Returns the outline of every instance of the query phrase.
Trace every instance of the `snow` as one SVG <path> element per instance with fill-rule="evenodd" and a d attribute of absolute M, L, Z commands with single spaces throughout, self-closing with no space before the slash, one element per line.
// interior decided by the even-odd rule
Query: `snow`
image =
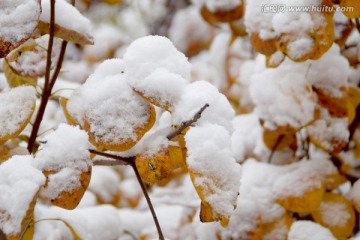
<path fill-rule="evenodd" d="M 0 3 L 0 41 L 4 42 L 8 42 L 15 46 L 19 45 L 20 42 L 30 37 L 30 36 L 37 26 L 39 17 L 41 12 L 41 8 L 38 0 L 2 0 Z"/>
<path fill-rule="evenodd" d="M 194 44 L 198 44 L 205 47 L 209 43 L 213 37 L 214 31 L 202 18 L 199 14 L 198 8 L 193 6 L 189 6 L 189 7 L 179 10 L 174 17 L 172 21 L 171 26 L 169 30 L 169 37 L 176 47 L 182 52 L 187 53 Z"/>
<path fill-rule="evenodd" d="M 322 202 L 318 210 L 321 213 L 324 224 L 330 227 L 344 227 L 347 223 L 351 216 L 350 215 L 345 204 L 341 203 L 329 202 Z"/>
<path fill-rule="evenodd" d="M 316 120 L 313 124 L 308 127 L 309 132 L 314 139 L 320 143 L 323 148 L 329 151 L 337 151 L 336 149 L 340 146 L 345 144 L 348 140 L 349 136 L 348 125 L 348 118 L 339 118 L 331 117 L 328 110 L 323 108 L 319 112 L 320 118 Z"/>
<path fill-rule="evenodd" d="M 50 199 L 54 199 L 58 197 L 60 193 L 65 191 L 69 192 L 74 189 L 81 186 L 79 179 L 82 172 L 87 172 L 91 164 L 89 149 L 88 136 L 86 132 L 79 129 L 79 127 L 70 126 L 65 124 L 60 124 L 57 130 L 45 136 L 41 141 L 44 142 L 37 153 L 34 162 L 37 168 L 43 171 L 50 171 L 51 173 L 48 177 L 48 185 L 42 190 L 41 195 Z"/>
<path fill-rule="evenodd" d="M 301 36 L 306 35 L 309 30 L 313 29 L 316 23 L 314 21 L 311 17 L 310 13 L 306 12 L 287 11 L 286 8 L 284 12 L 272 12 L 266 11 L 266 6 L 277 5 L 281 5 L 287 7 L 289 2 L 285 0 L 254 0 L 252 1 L 246 1 L 245 22 L 246 28 L 247 26 L 247 31 L 251 33 L 255 32 L 259 33 L 261 38 L 264 40 L 271 39 L 280 36 L 281 33 L 292 33 L 296 32 Z M 296 6 L 319 6 L 322 2 L 319 0 L 300 0 L 296 2 Z"/>
<path fill-rule="evenodd" d="M 89 185 L 88 190 L 96 194 L 101 202 L 108 203 L 113 203 L 116 197 L 119 192 L 119 188 L 118 184 L 120 180 L 119 176 L 118 175 L 112 168 L 100 166 L 93 167 L 91 180 Z"/>
<path fill-rule="evenodd" d="M 72 96 L 67 103 L 67 108 L 70 114 L 82 125 L 84 124 L 84 116 L 86 116 L 86 120 L 90 126 L 90 132 L 94 134 L 96 141 L 101 141 L 114 144 L 124 143 L 130 140 L 134 141 L 138 140 L 137 130 L 142 128 L 148 123 L 150 116 L 150 105 L 133 91 L 126 81 L 123 73 L 124 69 L 124 65 L 122 59 L 112 59 L 100 64 L 95 71 L 79 89 L 75 90 Z"/>
<path fill-rule="evenodd" d="M 283 198 L 300 196 L 310 189 L 318 188 L 322 184 L 329 185 L 333 183 L 331 176 L 337 174 L 337 170 L 330 160 L 322 158 L 316 158 L 306 161 L 306 160 L 282 166 L 277 166 L 266 163 L 257 162 L 253 159 L 248 159 L 242 166 L 242 174 L 240 190 L 240 198 L 244 205 L 239 210 L 240 214 L 246 209 L 246 211 L 253 211 L 261 216 L 262 223 L 266 224 L 274 221 L 278 219 L 285 213 L 285 209 L 276 203 L 276 199 Z M 247 201 L 253 203 L 248 205 Z"/>
<path fill-rule="evenodd" d="M 237 201 L 238 192 L 240 184 L 240 165 L 238 165 L 232 155 L 230 147 L 231 143 L 230 136 L 226 129 L 220 125 L 210 124 L 203 124 L 205 125 L 190 128 L 185 137 L 187 148 L 187 158 L 186 160 L 189 171 L 194 174 L 195 179 L 193 181 L 194 186 L 201 191 L 205 201 L 208 202 L 213 209 L 215 214 L 221 216 L 230 217 L 236 205 Z"/>
<path fill-rule="evenodd" d="M 104 142 L 113 143 L 124 143 L 130 140 L 136 141 L 138 137 L 137 136 L 136 130 L 145 126 L 150 118 L 150 107 L 148 103 L 139 96 L 137 96 L 125 81 L 121 75 L 115 75 L 114 76 L 108 77 L 99 82 L 86 84 L 81 88 L 81 96 L 84 103 L 86 119 L 90 125 L 90 132 L 96 136 L 96 141 L 100 140 Z"/>
<path fill-rule="evenodd" d="M 91 30 L 91 26 L 90 21 L 86 18 L 73 6 L 65 0 L 55 0 L 55 23 L 65 29 L 74 31 L 83 35 L 91 42 L 93 41 Z M 46 0 L 41 0 L 42 12 L 40 16 L 40 21 L 46 23 L 50 23 L 50 1 Z"/>
<path fill-rule="evenodd" d="M 147 36 L 138 39 L 132 42 L 127 49 L 124 55 L 125 69 L 126 69 L 125 73 L 127 80 L 131 83 L 135 83 L 142 80 L 150 75 L 154 71 L 159 68 L 163 68 L 172 73 L 180 75 L 183 78 L 189 80 L 190 78 L 190 65 L 185 55 L 177 50 L 169 39 L 159 36 Z"/>
<path fill-rule="evenodd" d="M 35 220 L 46 219 L 60 219 L 66 221 L 82 239 L 94 240 L 103 239 L 118 239 L 123 233 L 122 227 L 122 222 L 120 219 L 116 208 L 110 205 L 102 205 L 91 207 L 86 207 L 69 211 L 56 207 L 50 207 L 39 204 L 37 204 L 36 209 Z M 60 221 L 48 220 L 44 220 L 35 225 L 36 231 L 35 229 L 36 234 L 33 239 L 49 239 L 49 237 L 56 234 L 60 235 L 59 239 L 68 239 L 71 234 L 64 229 L 68 228 Z"/>
<path fill-rule="evenodd" d="M 287 59 L 278 67 L 274 69 L 265 69 L 262 71 L 258 71 L 252 75 L 251 80 L 250 92 L 252 99 L 256 106 L 254 111 L 261 119 L 265 120 L 264 126 L 269 129 L 273 129 L 279 126 L 290 126 L 295 129 L 299 128 L 314 120 L 315 100 L 315 95 L 311 88 L 321 89 L 319 90 L 330 98 L 340 98 L 344 97 L 344 90 L 347 86 L 347 77 L 350 71 L 348 62 L 340 53 L 339 48 L 335 43 L 332 48 L 317 61 L 309 60 L 302 63 L 295 63 Z M 260 62 L 264 61 L 264 57 L 258 57 L 256 61 Z M 344 128 L 341 128 L 345 133 Z"/>
<path fill-rule="evenodd" d="M 298 221 L 294 223 L 293 223 L 288 234 L 288 239 L 291 240 L 306 240 L 310 239 L 315 240 L 334 240 L 336 239 L 332 234 L 329 229 L 326 228 L 322 226 L 321 225 L 311 221 Z"/>
<path fill-rule="evenodd" d="M 205 6 L 212 12 L 228 10 L 231 10 L 237 7 L 242 5 L 242 1 L 240 0 L 192 0 L 193 3 L 200 6 Z"/>
<path fill-rule="evenodd" d="M 46 67 L 46 60 L 48 43 L 50 35 L 46 34 L 34 40 L 32 39 L 29 40 L 16 49 L 7 56 L 8 62 L 11 67 L 22 76 L 41 76 L 45 75 Z M 52 57 L 52 62 L 51 66 L 52 68 L 56 65 L 58 57 L 60 51 L 61 41 L 55 37 L 53 44 Z M 14 61 L 11 60 L 12 55 L 15 55 L 17 59 Z M 31 47 L 31 49 L 25 52 L 26 47 Z M 21 54 L 18 53 L 21 52 Z"/>
<path fill-rule="evenodd" d="M 180 75 L 169 72 L 166 68 L 158 68 L 145 78 L 141 81 L 136 82 L 131 85 L 145 97 L 150 99 L 154 101 L 160 105 L 173 110 L 173 105 L 177 103 L 180 99 L 183 92 L 188 81 L 180 76 Z"/>
<path fill-rule="evenodd" d="M 19 87 L 5 90 L 1 92 L 0 97 L 0 103 L 1 101 L 0 110 L 0 139 L 17 133 L 21 128 L 21 127 L 31 116 L 35 107 L 36 95 L 35 88 L 28 86 L 21 86 Z"/>
<path fill-rule="evenodd" d="M 208 81 L 216 87 L 221 91 L 225 91 L 230 85 L 229 80 L 227 74 L 227 63 L 229 56 L 229 47 L 232 35 L 228 33 L 219 33 L 213 40 L 210 47 L 209 51 L 203 51 L 199 54 L 191 59 L 191 63 L 193 68 L 192 72 L 195 80 L 204 80 Z"/>
<path fill-rule="evenodd" d="M 45 184 L 45 178 L 41 171 L 38 170 L 32 166 L 33 158 L 28 155 L 26 156 L 14 156 L 0 165 L 0 189 L 1 193 L 0 198 L 0 227 L 3 232 L 8 235 L 15 235 L 20 234 L 22 222 L 25 217 L 30 204 L 36 196 L 41 186 Z"/>
<path fill-rule="evenodd" d="M 205 109 L 200 118 L 196 124 L 200 125 L 207 122 L 220 125 L 226 128 L 230 132 L 232 132 L 232 126 L 231 121 L 234 117 L 235 113 L 232 107 L 226 97 L 218 91 L 218 89 L 209 83 L 205 81 L 196 81 L 186 86 L 186 87 L 179 103 L 175 106 L 175 110 L 173 113 L 173 122 L 178 125 L 183 121 L 187 121 L 193 118 L 196 113 L 207 103 L 209 104 L 209 107 Z"/>

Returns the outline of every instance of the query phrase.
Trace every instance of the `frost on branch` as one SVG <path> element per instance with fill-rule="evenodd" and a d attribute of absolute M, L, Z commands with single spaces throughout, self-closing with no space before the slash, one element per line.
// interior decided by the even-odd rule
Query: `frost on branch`
<path fill-rule="evenodd" d="M 4 57 L 12 50 L 28 39 L 29 39 L 31 35 L 37 26 L 41 11 L 40 0 L 2 0 L 0 3 L 0 58 Z"/>
<path fill-rule="evenodd" d="M 73 42 L 79 44 L 93 44 L 93 37 L 91 33 L 91 28 L 90 21 L 86 18 L 73 6 L 65 0 L 56 0 L 55 3 L 55 36 L 67 41 Z M 41 0 L 42 11 L 38 28 L 43 33 L 49 33 L 50 13 L 50 0 Z"/>
<path fill-rule="evenodd" d="M 60 124 L 57 130 L 52 133 L 45 136 L 42 140 L 43 143 L 36 155 L 35 160 L 35 166 L 43 172 L 47 178 L 46 184 L 40 193 L 40 196 L 47 200 L 51 200 L 52 203 L 63 208 L 72 209 L 76 207 L 81 199 L 89 183 L 91 174 L 91 164 L 89 149 L 88 137 L 87 133 L 77 127 L 70 126 L 65 124 Z"/>
<path fill-rule="evenodd" d="M 0 110 L 0 141 L 5 141 L 9 139 L 13 138 L 20 134 L 29 122 L 32 115 L 34 111 L 36 102 L 36 92 L 34 88 L 29 86 L 23 86 L 7 90 L 0 93 L 0 103 L 1 101 Z"/>
<path fill-rule="evenodd" d="M 230 136 L 227 130 L 221 126 L 213 124 L 203 124 L 205 125 L 190 128 L 185 137 L 188 155 L 186 161 L 192 181 L 197 192 L 202 201 L 201 218 L 204 222 L 217 220 L 221 220 L 222 224 L 226 226 L 230 217 L 236 206 L 240 181 L 240 166 L 236 162 L 229 147 L 231 144 Z"/>
<path fill-rule="evenodd" d="M 38 170 L 32 166 L 33 158 L 30 156 L 14 156 L 0 165 L 0 228 L 7 236 L 9 240 L 14 239 L 18 239 L 22 233 L 33 220 L 33 211 L 40 187 L 45 184 L 45 178 L 41 171 Z"/>

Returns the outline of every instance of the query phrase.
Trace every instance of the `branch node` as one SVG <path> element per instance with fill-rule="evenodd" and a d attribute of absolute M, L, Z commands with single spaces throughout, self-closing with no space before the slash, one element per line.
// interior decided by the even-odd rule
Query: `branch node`
<path fill-rule="evenodd" d="M 167 139 L 170 140 L 181 134 L 183 130 L 195 123 L 200 119 L 202 114 L 206 108 L 210 106 L 207 102 L 194 116 L 193 118 L 187 121 L 182 122 L 180 126 L 174 131 L 167 136 Z"/>

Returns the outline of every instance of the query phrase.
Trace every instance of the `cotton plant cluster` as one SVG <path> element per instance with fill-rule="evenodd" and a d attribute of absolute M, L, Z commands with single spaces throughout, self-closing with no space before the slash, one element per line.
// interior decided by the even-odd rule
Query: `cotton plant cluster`
<path fill-rule="evenodd" d="M 149 193 L 165 239 L 270 239 L 358 239 L 356 220 L 360 208 L 359 185 L 359 123 L 360 35 L 356 27 L 360 12 L 359 3 L 351 0 L 300 0 L 295 5 L 302 7 L 353 7 L 352 11 L 337 12 L 305 11 L 266 12 L 265 6 L 275 4 L 290 7 L 290 2 L 282 0 L 168 1 L 77 0 L 74 7 L 66 0 L 55 2 L 55 36 L 49 65 L 47 58 L 50 20 L 50 1 L 27 0 L 16 1 L 5 0 L 0 5 L 0 55 L 3 59 L 0 77 L 1 101 L 0 114 L 0 187 L 4 193 L 0 199 L 0 230 L 10 239 L 42 239 L 50 236 L 54 239 L 160 239 L 145 197 L 132 168 L 136 168 Z M 43 103 L 47 74 L 56 75 L 63 40 L 69 41 L 60 74 L 51 90 L 34 146 L 29 152 L 26 147 Z M 123 160 L 113 160 L 100 154 Z"/>

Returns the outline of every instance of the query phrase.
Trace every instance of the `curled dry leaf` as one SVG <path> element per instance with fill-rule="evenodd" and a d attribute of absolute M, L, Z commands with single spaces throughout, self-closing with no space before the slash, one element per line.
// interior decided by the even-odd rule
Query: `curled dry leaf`
<path fill-rule="evenodd" d="M 5 141 L 15 137 L 19 135 L 29 122 L 34 111 L 36 103 L 36 92 L 34 88 L 29 86 L 20 86 L 0 93 L 0 103 L 1 101 L 0 109 L 0 141 Z"/>
<path fill-rule="evenodd" d="M 30 38 L 38 23 L 41 12 L 40 0 L 2 0 L 0 3 L 0 58 L 4 57 L 15 48 L 25 41 Z"/>

